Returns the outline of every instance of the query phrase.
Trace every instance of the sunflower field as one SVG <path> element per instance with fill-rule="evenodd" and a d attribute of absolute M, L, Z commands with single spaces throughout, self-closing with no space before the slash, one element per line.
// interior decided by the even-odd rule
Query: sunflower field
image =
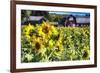
<path fill-rule="evenodd" d="M 61 26 L 55 27 L 55 26 L 50 24 L 47 22 L 42 22 L 44 23 L 40 24 L 33 25 L 29 23 L 28 25 L 22 25 L 21 28 L 21 62 L 29 63 L 30 62 L 43 62 L 60 61 L 66 61 L 83 60 L 89 60 L 90 58 L 90 30 L 89 26 L 77 27 L 65 27 Z"/>

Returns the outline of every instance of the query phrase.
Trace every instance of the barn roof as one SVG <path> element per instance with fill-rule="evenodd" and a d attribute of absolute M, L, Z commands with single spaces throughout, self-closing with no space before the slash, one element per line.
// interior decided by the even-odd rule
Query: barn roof
<path fill-rule="evenodd" d="M 76 17 L 77 24 L 78 23 L 84 23 L 82 24 L 86 23 L 90 23 L 90 17 Z"/>
<path fill-rule="evenodd" d="M 90 16 L 75 16 L 77 23 L 84 23 L 82 24 L 86 23 L 90 23 Z M 71 16 L 69 20 L 73 20 L 73 18 Z M 64 17 L 67 18 L 69 16 Z"/>
<path fill-rule="evenodd" d="M 44 16 L 31 16 L 27 17 L 23 17 L 25 18 L 22 20 L 22 24 L 26 23 L 24 22 L 33 21 L 40 21 L 42 19 L 46 20 Z"/>
<path fill-rule="evenodd" d="M 42 19 L 43 18 L 44 20 L 44 16 L 29 16 L 28 19 L 30 21 L 38 21 Z"/>

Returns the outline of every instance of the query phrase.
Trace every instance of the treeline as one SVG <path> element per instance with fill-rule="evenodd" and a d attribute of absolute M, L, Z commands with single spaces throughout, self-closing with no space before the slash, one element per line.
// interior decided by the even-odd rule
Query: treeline
<path fill-rule="evenodd" d="M 22 10 L 21 13 L 21 19 L 22 21 L 25 17 L 30 16 L 44 16 L 48 21 L 53 22 L 57 22 L 65 16 L 63 15 L 53 14 L 49 14 L 49 12 L 47 11 L 40 11 L 34 10 L 36 11 L 30 10 Z"/>

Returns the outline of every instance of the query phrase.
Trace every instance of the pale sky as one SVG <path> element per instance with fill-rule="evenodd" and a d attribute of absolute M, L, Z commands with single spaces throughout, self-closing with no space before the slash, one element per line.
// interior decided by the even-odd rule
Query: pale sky
<path fill-rule="evenodd" d="M 52 14 L 56 14 L 69 15 L 74 15 L 77 16 L 75 15 L 80 16 L 84 16 L 89 15 L 90 17 L 90 13 L 77 12 L 55 12 L 51 11 L 48 13 Z"/>

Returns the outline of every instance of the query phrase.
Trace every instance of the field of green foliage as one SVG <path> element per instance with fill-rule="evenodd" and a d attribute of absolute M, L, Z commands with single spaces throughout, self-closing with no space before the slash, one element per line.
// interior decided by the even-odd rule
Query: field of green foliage
<path fill-rule="evenodd" d="M 64 61 L 81 60 L 89 60 L 90 58 L 90 30 L 89 26 L 81 27 L 66 27 L 60 26 L 62 27 L 56 27 L 46 22 L 44 22 L 40 25 L 37 24 L 34 26 L 31 24 L 26 25 L 22 25 L 21 30 L 21 62 L 27 62 L 25 63 L 34 62 L 43 62 L 60 61 Z"/>

